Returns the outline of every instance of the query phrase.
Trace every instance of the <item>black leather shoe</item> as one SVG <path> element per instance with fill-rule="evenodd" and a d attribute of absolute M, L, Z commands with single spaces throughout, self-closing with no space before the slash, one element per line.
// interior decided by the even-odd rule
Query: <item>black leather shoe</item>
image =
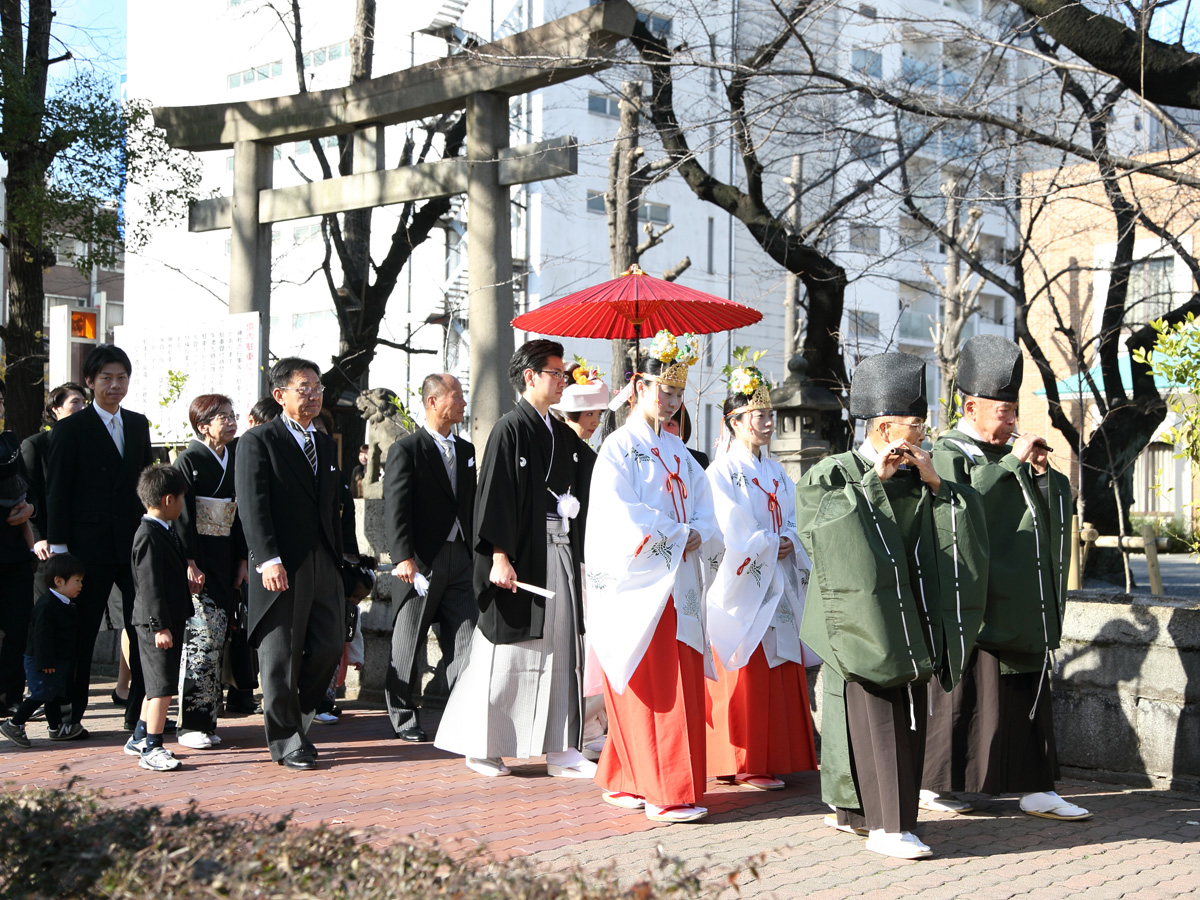
<path fill-rule="evenodd" d="M 400 740 L 408 742 L 428 742 L 428 736 L 419 725 L 412 725 L 397 732 L 396 735 Z"/>
<path fill-rule="evenodd" d="M 277 762 L 278 764 L 290 769 L 299 770 L 313 770 L 317 768 L 317 762 L 307 748 L 301 748 L 290 753 Z"/>
<path fill-rule="evenodd" d="M 128 697 L 122 698 L 119 696 L 115 689 L 110 694 L 111 703 L 116 707 L 124 709 L 128 706 Z"/>

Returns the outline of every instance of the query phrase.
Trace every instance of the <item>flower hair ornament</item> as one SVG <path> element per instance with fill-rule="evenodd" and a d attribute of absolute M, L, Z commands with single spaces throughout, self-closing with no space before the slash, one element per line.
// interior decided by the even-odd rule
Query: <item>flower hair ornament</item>
<path fill-rule="evenodd" d="M 577 365 L 572 374 L 572 380 L 574 384 L 585 386 L 595 384 L 600 382 L 603 374 L 594 366 L 589 366 L 585 358 L 577 356 L 573 359 Z"/>
<path fill-rule="evenodd" d="M 771 384 L 756 366 L 741 366 L 732 370 L 729 378 L 728 387 L 731 393 L 749 397 L 747 403 L 728 413 L 726 418 L 755 410 L 772 410 L 772 405 L 770 396 Z"/>
<path fill-rule="evenodd" d="M 699 360 L 699 340 L 695 334 L 684 333 L 677 336 L 664 329 L 658 332 L 649 347 L 648 353 L 665 366 L 658 375 L 641 374 L 644 379 L 673 387 L 685 389 L 689 368 Z"/>

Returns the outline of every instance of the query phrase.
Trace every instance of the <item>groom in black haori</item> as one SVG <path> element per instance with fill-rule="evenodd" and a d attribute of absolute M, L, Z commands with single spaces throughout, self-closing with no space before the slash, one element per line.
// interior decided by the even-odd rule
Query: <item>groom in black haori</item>
<path fill-rule="evenodd" d="M 850 415 L 866 422 L 866 439 L 857 449 L 821 460 L 805 477 L 796 493 L 798 535 L 813 563 L 800 636 L 825 662 L 821 774 L 823 800 L 837 809 L 825 822 L 841 831 L 867 836 L 866 849 L 896 858 L 917 859 L 933 853 L 915 834 L 927 715 L 928 682 L 935 677 L 947 691 L 958 681 L 980 625 L 987 568 L 987 531 L 975 492 L 938 475 L 921 443 L 926 433 L 925 363 L 917 357 L 896 352 L 869 357 L 857 365 L 850 391 Z"/>
<path fill-rule="evenodd" d="M 978 491 L 986 511 L 991 544 L 985 619 L 962 683 L 950 694 L 934 699 L 922 785 L 922 807 L 962 813 L 969 805 L 946 794 L 957 791 L 990 794 L 1021 793 L 1020 808 L 1029 815 L 1060 820 L 1086 820 L 1092 813 L 1053 792 L 1058 773 L 1049 678 L 1061 634 L 1067 575 L 1066 549 L 1072 502 L 1069 479 L 1048 466 L 1051 449 L 1040 435 L 1017 433 L 1017 405 L 1023 372 L 1022 352 L 1016 344 L 995 334 L 972 337 L 962 348 L 956 384 L 962 395 L 962 418 L 933 445 L 934 468 L 942 477 L 970 484 Z"/>

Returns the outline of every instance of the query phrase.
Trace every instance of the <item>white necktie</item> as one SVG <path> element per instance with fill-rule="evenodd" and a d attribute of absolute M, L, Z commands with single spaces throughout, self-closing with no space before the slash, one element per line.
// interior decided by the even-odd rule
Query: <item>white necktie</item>
<path fill-rule="evenodd" d="M 121 416 L 119 411 L 110 419 L 109 429 L 119 454 L 123 457 L 125 446 Z"/>

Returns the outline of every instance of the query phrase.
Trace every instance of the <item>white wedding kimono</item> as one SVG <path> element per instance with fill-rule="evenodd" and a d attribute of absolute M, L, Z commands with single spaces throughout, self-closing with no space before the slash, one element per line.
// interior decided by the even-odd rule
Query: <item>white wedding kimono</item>
<path fill-rule="evenodd" d="M 669 598 L 673 596 L 677 618 L 677 639 L 704 655 L 706 675 L 714 678 L 704 620 L 704 597 L 707 581 L 719 565 L 721 541 L 707 478 L 677 435 L 656 433 L 635 410 L 627 423 L 603 442 L 592 475 L 585 542 L 586 576 L 586 630 L 591 648 L 614 692 L 623 693 L 650 643 Z M 683 553 L 690 530 L 698 532 L 703 542 L 698 552 Z M 584 682 L 596 683 L 595 673 L 588 673 Z"/>
<path fill-rule="evenodd" d="M 811 562 L 797 538 L 795 514 L 795 485 L 780 464 L 765 453 L 757 458 L 742 442 L 733 441 L 728 451 L 718 456 L 707 471 L 717 518 L 724 535 L 725 553 L 707 594 L 707 613 L 710 638 L 716 656 L 728 671 L 744 667 L 761 643 L 770 668 L 789 660 L 810 667 L 821 660 L 799 640 L 799 631 Z M 795 551 L 779 561 L 778 553 L 781 537 L 790 539 Z"/>

